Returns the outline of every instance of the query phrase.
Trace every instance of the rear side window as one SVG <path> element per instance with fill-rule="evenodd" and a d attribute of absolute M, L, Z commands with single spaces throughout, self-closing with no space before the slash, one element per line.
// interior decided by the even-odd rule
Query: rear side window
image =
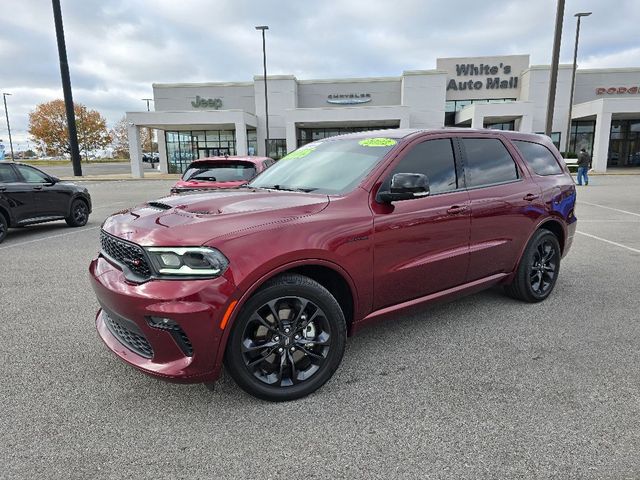
<path fill-rule="evenodd" d="M 27 183 L 45 183 L 49 182 L 49 178 L 42 172 L 34 168 L 28 166 L 22 165 L 16 165 L 16 167 L 24 178 Z"/>
<path fill-rule="evenodd" d="M 500 140 L 492 138 L 462 138 L 461 140 L 466 154 L 465 171 L 465 175 L 467 187 L 477 187 L 514 181 L 519 178 L 517 167 L 513 159 L 504 145 Z"/>
<path fill-rule="evenodd" d="M 0 183 L 9 183 L 18 182 L 18 177 L 11 165 L 4 165 L 0 164 Z"/>
<path fill-rule="evenodd" d="M 418 173 L 426 175 L 429 181 L 429 185 L 431 194 L 441 193 L 457 189 L 457 181 L 454 158 L 451 139 L 436 139 L 422 142 L 413 147 L 402 159 L 384 183 L 382 190 L 389 191 L 391 179 L 395 173 Z"/>
<path fill-rule="evenodd" d="M 513 142 L 527 163 L 533 170 L 537 174 L 542 176 L 560 174 L 564 172 L 559 165 L 555 157 L 548 148 L 543 145 L 531 142 L 523 141 L 513 141 Z"/>

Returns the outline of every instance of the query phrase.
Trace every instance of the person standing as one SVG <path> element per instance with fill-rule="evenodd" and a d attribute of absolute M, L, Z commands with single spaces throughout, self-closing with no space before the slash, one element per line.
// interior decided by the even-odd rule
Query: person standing
<path fill-rule="evenodd" d="M 577 181 L 577 185 L 582 185 L 584 179 L 584 185 L 588 185 L 588 177 L 587 173 L 591 166 L 591 156 L 587 153 L 585 148 L 581 148 L 581 149 L 578 155 L 577 166 L 578 164 Z"/>

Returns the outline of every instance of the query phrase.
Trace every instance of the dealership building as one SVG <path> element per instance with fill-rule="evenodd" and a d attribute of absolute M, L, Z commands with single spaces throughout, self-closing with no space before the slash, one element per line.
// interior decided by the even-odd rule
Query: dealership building
<path fill-rule="evenodd" d="M 528 54 L 484 57 L 437 59 L 436 70 L 406 70 L 398 77 L 382 77 L 306 80 L 290 75 L 267 76 L 269 142 L 267 147 L 264 76 L 254 76 L 253 81 L 176 84 L 153 84 L 155 111 L 127 112 L 132 172 L 137 178 L 143 175 L 142 161 L 141 128 L 157 129 L 161 172 L 182 172 L 193 159 L 216 155 L 266 155 L 277 158 L 309 142 L 349 132 L 386 128 L 409 128 L 432 129 L 446 126 L 501 129 L 540 133 L 544 131 L 550 75 L 550 65 L 530 65 Z M 593 155 L 593 169 L 602 173 L 608 168 L 640 167 L 640 68 L 577 69 L 570 128 L 568 124 L 572 65 L 559 65 L 552 138 L 561 151 L 575 152 L 584 147 Z"/>

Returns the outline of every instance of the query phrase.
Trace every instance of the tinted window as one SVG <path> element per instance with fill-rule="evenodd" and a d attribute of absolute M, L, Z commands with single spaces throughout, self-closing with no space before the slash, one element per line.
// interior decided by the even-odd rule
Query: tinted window
<path fill-rule="evenodd" d="M 438 139 L 423 142 L 413 147 L 402 159 L 385 182 L 382 188 L 384 190 L 388 190 L 392 176 L 397 173 L 421 173 L 428 177 L 431 195 L 457 189 L 457 180 L 451 139 Z"/>
<path fill-rule="evenodd" d="M 17 182 L 18 180 L 17 176 L 11 165 L 4 165 L 0 164 L 0 183 L 6 183 Z"/>
<path fill-rule="evenodd" d="M 44 173 L 34 168 L 22 165 L 16 165 L 16 167 L 24 178 L 26 182 L 31 183 L 48 183 L 50 180 Z"/>
<path fill-rule="evenodd" d="M 503 143 L 499 139 L 483 138 L 461 138 L 466 153 L 465 174 L 467 185 L 469 187 L 475 187 L 513 181 L 519 179 L 516 165 Z"/>
<path fill-rule="evenodd" d="M 224 163 L 222 162 L 207 164 L 199 164 L 188 169 L 183 176 L 184 180 L 219 182 L 242 181 L 247 181 L 252 179 L 256 174 L 256 169 L 254 165 L 249 163 L 233 162 Z"/>
<path fill-rule="evenodd" d="M 551 175 L 563 173 L 563 172 L 556 159 L 549 149 L 543 145 L 535 143 L 523 141 L 514 141 L 514 143 L 527 163 L 537 175 Z"/>

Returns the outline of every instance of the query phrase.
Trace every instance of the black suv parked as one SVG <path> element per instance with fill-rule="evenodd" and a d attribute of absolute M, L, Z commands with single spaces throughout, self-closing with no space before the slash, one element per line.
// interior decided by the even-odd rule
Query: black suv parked
<path fill-rule="evenodd" d="M 0 162 L 0 243 L 5 239 L 9 227 L 17 227 L 63 219 L 72 227 L 78 227 L 86 224 L 91 212 L 91 198 L 86 188 L 70 183 L 62 182 L 57 178 L 31 166 L 17 163 Z"/>

